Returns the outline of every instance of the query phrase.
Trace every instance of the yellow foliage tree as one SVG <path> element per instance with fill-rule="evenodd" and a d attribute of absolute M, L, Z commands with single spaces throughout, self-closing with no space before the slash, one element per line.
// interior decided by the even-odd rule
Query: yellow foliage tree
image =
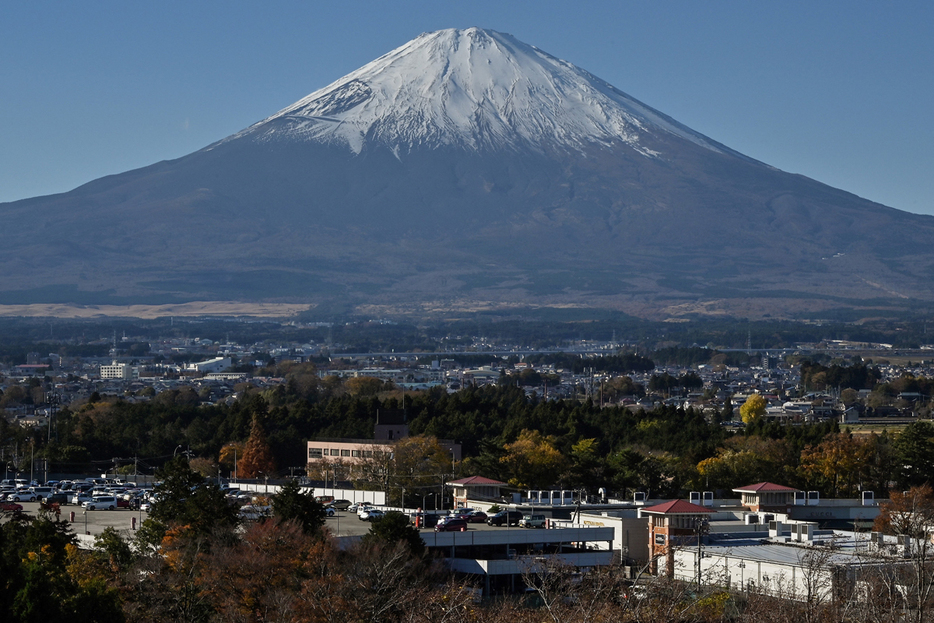
<path fill-rule="evenodd" d="M 544 488 L 553 485 L 558 477 L 565 470 L 567 461 L 555 446 L 553 437 L 545 437 L 539 431 L 523 430 L 515 442 L 505 445 L 506 455 L 499 460 L 506 465 L 511 475 L 508 483 L 520 488 Z"/>
<path fill-rule="evenodd" d="M 767 405 L 766 400 L 759 394 L 752 394 L 740 408 L 741 417 L 743 422 L 748 424 L 758 420 L 765 414 Z"/>

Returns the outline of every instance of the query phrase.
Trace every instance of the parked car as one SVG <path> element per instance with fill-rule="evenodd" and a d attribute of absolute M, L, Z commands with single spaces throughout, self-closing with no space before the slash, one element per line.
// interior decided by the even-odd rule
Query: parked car
<path fill-rule="evenodd" d="M 337 514 L 337 510 L 331 507 L 327 507 L 326 509 L 325 507 L 325 513 L 327 517 L 332 517 L 336 515 Z"/>
<path fill-rule="evenodd" d="M 87 510 L 115 510 L 117 507 L 117 499 L 113 496 L 97 496 L 83 503 L 82 507 Z"/>
<path fill-rule="evenodd" d="M 43 486 L 41 487 L 37 486 L 29 488 L 36 495 L 36 499 L 40 501 L 53 493 L 53 488 L 49 486 Z"/>
<path fill-rule="evenodd" d="M 465 519 L 454 517 L 455 518 L 450 518 L 443 522 L 436 525 L 434 529 L 437 532 L 458 531 L 463 532 L 468 530 L 468 524 Z"/>
<path fill-rule="evenodd" d="M 487 524 L 491 526 L 515 525 L 519 525 L 520 520 L 524 517 L 522 512 L 510 510 L 503 510 L 488 517 Z"/>
<path fill-rule="evenodd" d="M 63 492 L 58 492 L 47 495 L 44 499 L 45 504 L 55 504 L 64 505 L 68 503 L 68 495 Z"/>
<path fill-rule="evenodd" d="M 484 523 L 488 520 L 488 515 L 484 512 L 478 510 L 471 513 L 465 518 L 468 523 Z"/>
<path fill-rule="evenodd" d="M 23 505 L 10 501 L 2 501 L 0 504 L 0 511 L 4 511 L 17 512 L 23 510 Z"/>
<path fill-rule="evenodd" d="M 381 518 L 385 515 L 384 511 L 377 509 L 367 509 L 358 514 L 359 518 L 364 521 L 372 521 Z"/>
<path fill-rule="evenodd" d="M 259 520 L 272 516 L 272 507 L 268 505 L 248 505 L 240 508 L 239 513 L 239 518 L 246 520 Z"/>
<path fill-rule="evenodd" d="M 79 492 L 72 495 L 70 503 L 76 505 L 82 505 L 86 502 L 92 500 L 93 498 L 89 493 Z"/>
<path fill-rule="evenodd" d="M 26 501 L 31 502 L 36 501 L 37 498 L 35 493 L 27 489 L 21 489 L 6 495 L 6 501 L 19 502 Z"/>
<path fill-rule="evenodd" d="M 349 506 L 347 510 L 348 512 L 357 513 L 361 510 L 366 507 L 372 506 L 371 502 L 358 502 L 360 503 L 355 503 Z"/>
<path fill-rule="evenodd" d="M 344 499 L 339 499 L 331 502 L 327 504 L 328 507 L 333 508 L 337 510 L 348 510 L 351 505 L 351 501 Z"/>
<path fill-rule="evenodd" d="M 546 519 L 544 515 L 536 514 L 528 514 L 523 516 L 519 523 L 519 527 L 530 528 L 544 528 L 546 523 Z"/>

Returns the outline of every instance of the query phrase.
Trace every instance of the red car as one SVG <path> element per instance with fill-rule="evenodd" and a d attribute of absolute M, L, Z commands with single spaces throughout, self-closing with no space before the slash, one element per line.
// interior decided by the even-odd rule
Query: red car
<path fill-rule="evenodd" d="M 487 514 L 481 511 L 474 511 L 465 518 L 468 523 L 486 523 L 488 516 Z"/>
<path fill-rule="evenodd" d="M 11 501 L 2 501 L 0 504 L 0 511 L 23 511 L 23 505 Z"/>
<path fill-rule="evenodd" d="M 462 532 L 467 531 L 468 527 L 467 521 L 465 519 L 455 518 L 449 518 L 449 519 L 436 525 L 434 529 L 436 532 L 451 531 L 458 531 Z"/>

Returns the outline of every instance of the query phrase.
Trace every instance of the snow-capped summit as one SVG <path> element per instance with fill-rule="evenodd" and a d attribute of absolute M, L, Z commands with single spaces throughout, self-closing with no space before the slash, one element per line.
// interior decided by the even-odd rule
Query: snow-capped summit
<path fill-rule="evenodd" d="M 247 129 L 183 157 L 96 180 L 65 194 L 0 205 L 0 217 L 17 227 L 0 228 L 0 300 L 104 303 L 113 301 L 256 300 L 302 301 L 330 309 L 366 309 L 365 315 L 393 315 L 408 310 L 467 315 L 552 308 L 571 319 L 582 307 L 663 317 L 707 314 L 816 316 L 849 305 L 880 312 L 925 309 L 934 304 L 934 217 L 902 213 L 748 158 L 688 128 L 573 65 L 498 32 L 472 29 L 427 33 Z"/>
<path fill-rule="evenodd" d="M 449 29 L 424 34 L 234 136 L 250 135 L 261 140 L 291 138 L 344 144 L 357 154 L 368 145 L 379 144 L 399 154 L 416 147 L 459 146 L 476 150 L 563 146 L 577 149 L 589 144 L 625 143 L 646 156 L 659 155 L 639 140 L 644 133 L 662 130 L 717 152 L 735 153 L 654 110 L 585 71 L 503 33 L 475 28 Z"/>

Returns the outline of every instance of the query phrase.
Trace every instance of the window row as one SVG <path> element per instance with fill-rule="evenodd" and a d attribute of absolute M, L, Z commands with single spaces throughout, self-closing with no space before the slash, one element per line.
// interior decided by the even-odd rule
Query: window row
<path fill-rule="evenodd" d="M 373 455 L 373 450 L 360 450 L 317 448 L 308 448 L 308 459 L 321 459 L 328 456 L 335 457 L 371 458 Z"/>

